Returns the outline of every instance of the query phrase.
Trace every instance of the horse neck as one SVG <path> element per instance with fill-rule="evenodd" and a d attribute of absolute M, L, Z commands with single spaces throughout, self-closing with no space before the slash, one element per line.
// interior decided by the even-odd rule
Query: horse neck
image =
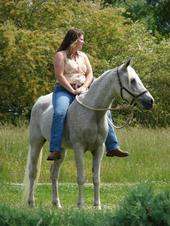
<path fill-rule="evenodd" d="M 89 90 L 83 99 L 83 103 L 94 108 L 109 108 L 116 93 L 117 86 L 116 75 L 116 70 L 110 70 L 108 71 L 107 71 L 94 81 L 91 86 Z"/>

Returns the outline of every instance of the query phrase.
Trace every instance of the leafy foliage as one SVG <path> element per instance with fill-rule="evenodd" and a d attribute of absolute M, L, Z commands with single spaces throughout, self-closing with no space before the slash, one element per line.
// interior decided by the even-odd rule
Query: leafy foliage
<path fill-rule="evenodd" d="M 22 0 L 15 1 L 9 0 L 1 0 L 4 2 L 0 6 L 0 86 L 3 87 L 0 91 L 1 110 L 0 116 L 2 120 L 7 120 L 8 114 L 4 114 L 6 111 L 25 116 L 28 116 L 33 104 L 38 97 L 52 91 L 55 81 L 53 66 L 53 57 L 66 31 L 72 27 L 77 27 L 84 30 L 86 42 L 83 50 L 88 53 L 96 77 L 106 70 L 117 66 L 125 62 L 126 59 L 133 56 L 134 60 L 134 66 L 140 76 L 156 99 L 156 106 L 152 112 L 142 113 L 136 109 L 137 120 L 146 125 L 156 126 L 166 126 L 170 124 L 170 107 L 168 103 L 170 92 L 168 88 L 170 80 L 169 75 L 170 49 L 169 40 L 159 40 L 148 33 L 146 27 L 142 24 L 137 22 L 133 23 L 130 19 L 126 19 L 121 16 L 123 9 L 116 9 L 109 7 L 100 9 L 99 4 L 95 4 L 91 2 L 80 1 L 54 0 L 47 1 L 43 0 L 32 1 Z"/>
<path fill-rule="evenodd" d="M 18 29 L 10 22 L 3 26 L 0 27 L 0 37 L 2 45 L 0 50 L 1 54 L 1 62 L 0 66 L 1 74 L 1 87 L 5 87 L 1 91 L 1 100 L 2 106 L 6 105 L 10 108 L 17 107 L 26 113 L 27 113 L 30 107 L 40 93 L 42 94 L 47 92 L 50 82 L 50 77 L 52 81 L 52 57 L 55 51 L 54 47 L 56 36 L 57 35 L 48 33 L 45 34 L 39 31 L 31 31 L 22 29 Z"/>
<path fill-rule="evenodd" d="M 93 225 L 100 226 L 104 225 L 108 226 L 112 225 L 117 226 L 134 226 L 138 225 L 143 226 L 170 226 L 170 218 L 169 214 L 170 208 L 170 195 L 169 191 L 162 190 L 157 194 L 154 193 L 150 185 L 141 185 L 136 188 L 128 192 L 126 197 L 124 201 L 120 203 L 120 207 L 116 212 L 112 209 L 108 210 L 107 209 L 98 211 L 91 209 L 87 208 L 83 210 L 80 210 L 72 208 L 68 208 L 60 210 L 52 209 L 48 206 L 34 209 L 22 208 L 16 208 L 1 204 L 0 207 L 0 225 L 4 226 L 11 225 L 26 225 L 24 226 L 38 225 L 42 226 L 47 225 L 51 226 L 56 225 L 60 226 L 61 225 L 77 226 L 82 225 L 89 226 Z M 71 187 L 71 191 L 73 189 L 75 194 L 75 188 Z"/>
<path fill-rule="evenodd" d="M 50 210 L 46 208 L 46 209 L 41 208 L 32 210 L 30 209 L 23 209 L 11 208 L 7 206 L 0 205 L 0 223 L 2 226 L 15 225 L 33 226 L 32 225 L 46 226 L 50 225 L 51 226 L 57 226 L 55 225 L 61 226 L 65 225 L 72 226 L 77 226 L 81 225 L 88 226 L 94 225 L 95 226 L 99 226 L 106 225 L 105 222 L 107 222 L 107 225 L 110 225 L 111 218 L 111 214 L 106 212 L 101 213 L 101 212 L 93 210 L 81 210 L 70 208 L 71 209 L 66 209 L 61 211 L 56 209 L 52 209 Z"/>
<path fill-rule="evenodd" d="M 122 225 L 127 226 L 139 225 L 144 226 L 146 225 L 151 226 L 169 226 L 170 224 L 170 214 L 169 216 L 170 208 L 170 192 L 165 190 L 157 194 L 154 194 L 154 193 L 151 186 L 146 184 L 141 184 L 130 192 L 129 193 L 123 202 L 120 206 L 115 215 L 114 222 L 113 226 L 118 226 Z"/>
<path fill-rule="evenodd" d="M 170 4 L 169 0 L 119 0 L 121 1 L 115 0 L 102 0 L 102 4 L 105 6 L 109 4 L 113 6 L 114 7 L 122 7 L 126 9 L 126 10 L 123 14 L 125 17 L 130 18 L 134 21 L 140 21 L 147 25 L 148 30 L 150 30 L 154 35 L 156 31 L 157 31 L 164 35 L 169 33 L 170 31 Z"/>

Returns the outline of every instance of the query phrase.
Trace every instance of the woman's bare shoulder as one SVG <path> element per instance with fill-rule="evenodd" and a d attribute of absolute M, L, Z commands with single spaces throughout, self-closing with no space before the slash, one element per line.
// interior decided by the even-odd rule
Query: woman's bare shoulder
<path fill-rule="evenodd" d="M 65 55 L 65 51 L 57 51 L 55 55 L 56 56 L 64 57 Z"/>
<path fill-rule="evenodd" d="M 54 57 L 55 60 L 58 59 L 56 60 L 60 59 L 60 60 L 64 59 L 65 55 L 65 52 L 63 51 L 60 51 L 56 52 L 56 53 Z"/>

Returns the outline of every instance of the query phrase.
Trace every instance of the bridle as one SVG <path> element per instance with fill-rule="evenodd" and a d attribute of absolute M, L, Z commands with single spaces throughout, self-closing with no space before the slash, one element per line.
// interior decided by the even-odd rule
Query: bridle
<path fill-rule="evenodd" d="M 136 99 L 137 99 L 141 96 L 145 94 L 147 92 L 148 92 L 146 88 L 143 92 L 142 92 L 139 94 L 138 95 L 134 94 L 125 87 L 122 84 L 122 83 L 119 72 L 119 68 L 117 66 L 117 75 L 120 88 L 120 94 L 122 99 L 129 103 L 127 99 L 123 97 L 123 90 L 124 90 L 128 93 L 133 97 L 132 101 L 130 103 L 130 108 L 131 112 L 128 118 L 126 123 L 125 123 L 121 126 L 117 126 L 112 123 L 108 117 L 108 119 L 110 123 L 111 123 L 113 127 L 119 129 L 125 127 L 125 126 L 130 124 L 133 118 L 134 112 L 134 107 Z M 78 95 L 76 95 L 76 99 L 78 103 L 88 109 L 96 111 L 103 111 L 114 110 L 116 109 L 111 107 L 107 108 L 97 108 L 91 107 L 85 104 L 81 101 L 80 100 L 78 97 Z"/>
<path fill-rule="evenodd" d="M 148 91 L 146 88 L 144 91 L 137 95 L 134 94 L 125 87 L 122 85 L 122 83 L 119 72 L 119 68 L 117 68 L 117 75 L 120 88 L 120 94 L 122 99 L 129 103 L 127 99 L 126 101 L 126 98 L 123 97 L 123 90 L 124 90 L 133 97 L 132 102 L 131 100 L 130 105 L 133 105 L 135 103 L 136 99 L 137 99 L 141 96 L 148 92 Z"/>

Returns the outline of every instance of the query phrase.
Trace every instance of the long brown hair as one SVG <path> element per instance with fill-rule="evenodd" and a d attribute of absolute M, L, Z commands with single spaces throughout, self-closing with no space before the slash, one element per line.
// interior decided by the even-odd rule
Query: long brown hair
<path fill-rule="evenodd" d="M 60 46 L 57 51 L 68 50 L 67 53 L 68 57 L 70 57 L 71 52 L 70 50 L 72 45 L 74 45 L 74 44 L 81 35 L 84 35 L 84 32 L 78 29 L 71 29 L 69 30 L 68 30 Z"/>

